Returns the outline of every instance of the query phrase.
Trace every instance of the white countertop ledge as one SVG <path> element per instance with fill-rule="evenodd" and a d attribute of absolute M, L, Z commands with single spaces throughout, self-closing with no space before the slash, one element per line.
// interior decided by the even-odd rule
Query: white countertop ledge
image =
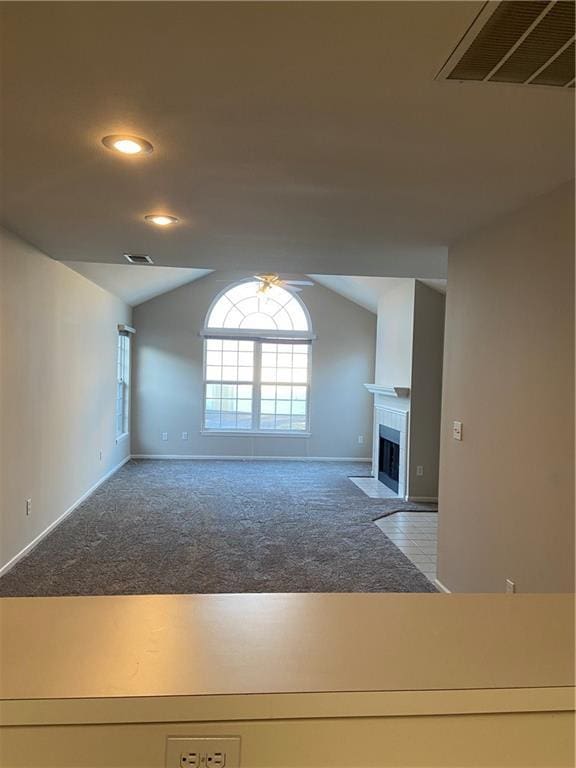
<path fill-rule="evenodd" d="M 574 685 L 574 656 L 573 643 L 574 601 L 570 595 L 444 595 L 442 594 L 251 594 L 6 598 L 0 600 L 0 695 L 1 701 L 178 696 L 188 697 L 320 693 L 560 688 Z"/>

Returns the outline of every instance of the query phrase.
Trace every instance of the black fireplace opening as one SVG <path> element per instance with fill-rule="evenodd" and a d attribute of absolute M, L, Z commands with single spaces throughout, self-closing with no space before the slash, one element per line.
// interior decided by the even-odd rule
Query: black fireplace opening
<path fill-rule="evenodd" d="M 378 480 L 396 492 L 398 492 L 399 482 L 400 442 L 400 432 L 379 424 L 378 476 Z"/>

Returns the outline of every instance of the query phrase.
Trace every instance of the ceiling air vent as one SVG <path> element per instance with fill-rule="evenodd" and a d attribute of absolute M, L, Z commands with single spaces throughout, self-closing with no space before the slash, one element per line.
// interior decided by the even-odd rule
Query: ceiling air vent
<path fill-rule="evenodd" d="M 504 0 L 500 2 L 487 2 L 438 75 L 438 79 L 523 84 L 574 88 L 575 72 L 575 4 L 574 0 Z"/>
<path fill-rule="evenodd" d="M 145 254 L 136 254 L 124 253 L 124 258 L 131 264 L 153 264 L 153 261 L 151 257 Z"/>

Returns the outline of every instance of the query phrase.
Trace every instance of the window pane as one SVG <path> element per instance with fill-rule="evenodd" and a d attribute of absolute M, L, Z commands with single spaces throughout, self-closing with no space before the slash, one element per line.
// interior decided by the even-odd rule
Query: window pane
<path fill-rule="evenodd" d="M 292 373 L 293 377 L 292 379 L 294 383 L 303 383 L 307 382 L 307 369 L 293 369 Z"/>
<path fill-rule="evenodd" d="M 294 400 L 306 400 L 307 392 L 307 388 L 304 386 L 294 386 L 292 389 L 293 394 L 292 396 Z"/>
<path fill-rule="evenodd" d="M 292 395 L 292 386 L 281 385 L 277 387 L 277 395 L 278 399 L 291 399 Z"/>
<path fill-rule="evenodd" d="M 280 415 L 290 415 L 291 411 L 291 401 L 276 401 L 276 413 Z"/>
<path fill-rule="evenodd" d="M 306 430 L 306 420 L 304 416 L 293 416 L 291 422 L 291 428 L 294 430 Z"/>
<path fill-rule="evenodd" d="M 306 314 L 299 300 L 290 291 L 273 285 L 264 295 L 258 292 L 260 281 L 250 280 L 231 287 L 216 303 L 207 318 L 206 328 L 237 328 L 294 330 L 309 330 Z"/>
<path fill-rule="evenodd" d="M 217 302 L 210 313 L 207 322 L 207 327 L 219 328 L 223 326 L 227 312 L 232 308 L 232 304 L 224 294 Z"/>
<path fill-rule="evenodd" d="M 269 383 L 276 383 L 276 368 L 262 368 L 261 377 L 262 382 Z"/>
<path fill-rule="evenodd" d="M 274 400 L 261 400 L 261 414 L 275 414 L 275 405 L 276 405 Z"/>
<path fill-rule="evenodd" d="M 221 384 L 206 384 L 206 398 L 219 398 L 221 393 Z"/>
<path fill-rule="evenodd" d="M 238 369 L 239 373 L 238 374 L 238 379 L 245 382 L 248 381 L 252 381 L 253 377 L 253 367 L 248 367 L 243 366 Z"/>
<path fill-rule="evenodd" d="M 206 357 L 207 365 L 214 365 L 219 366 L 222 362 L 222 356 L 221 352 L 212 352 L 208 351 Z"/>
<path fill-rule="evenodd" d="M 238 363 L 238 355 L 237 351 L 224 351 L 222 354 L 222 364 L 226 366 L 236 366 Z"/>
<path fill-rule="evenodd" d="M 239 413 L 237 419 L 237 429 L 244 429 L 248 430 L 252 429 L 252 418 L 251 414 L 245 414 Z"/>
<path fill-rule="evenodd" d="M 233 381 L 238 379 L 238 370 L 236 367 L 228 366 L 224 366 L 222 369 L 222 380 L 231 380 Z"/>
<path fill-rule="evenodd" d="M 275 429 L 275 419 L 274 415 L 261 415 L 260 422 L 260 429 Z"/>
<path fill-rule="evenodd" d="M 279 353 L 278 356 L 277 365 L 280 367 L 292 367 L 292 356 L 291 352 L 289 353 Z"/>
<path fill-rule="evenodd" d="M 276 396 L 276 387 L 273 385 L 263 385 L 261 389 L 261 395 L 263 399 L 274 399 Z"/>
<path fill-rule="evenodd" d="M 205 415 L 205 428 L 212 429 L 216 429 L 220 427 L 220 412 L 207 411 Z"/>
<path fill-rule="evenodd" d="M 252 385 L 239 385 L 237 390 L 238 392 L 238 398 L 251 400 L 252 396 Z"/>
<path fill-rule="evenodd" d="M 206 371 L 206 378 L 209 380 L 221 380 L 222 376 L 221 374 L 222 370 L 221 367 L 215 366 L 207 366 Z"/>
<path fill-rule="evenodd" d="M 221 417 L 221 428 L 225 429 L 228 428 L 236 428 L 236 413 L 222 412 Z"/>
<path fill-rule="evenodd" d="M 292 401 L 292 415 L 298 415 L 305 416 L 306 412 L 306 402 L 301 400 L 299 401 Z"/>
<path fill-rule="evenodd" d="M 253 366 L 253 356 L 252 352 L 239 352 L 238 364 L 241 366 Z"/>

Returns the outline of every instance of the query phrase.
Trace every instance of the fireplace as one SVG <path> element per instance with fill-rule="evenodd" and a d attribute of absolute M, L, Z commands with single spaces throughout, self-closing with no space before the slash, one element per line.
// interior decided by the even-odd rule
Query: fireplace
<path fill-rule="evenodd" d="M 398 431 L 380 424 L 379 429 L 378 458 L 378 480 L 396 492 L 398 492 L 399 484 L 400 454 L 400 441 L 401 433 Z"/>

